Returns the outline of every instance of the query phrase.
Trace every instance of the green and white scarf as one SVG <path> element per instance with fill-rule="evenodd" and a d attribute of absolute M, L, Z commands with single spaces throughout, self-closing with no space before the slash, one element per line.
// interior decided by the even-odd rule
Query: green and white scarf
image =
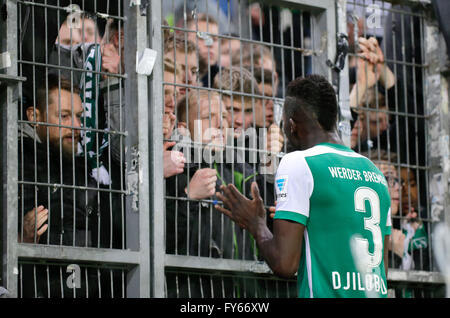
<path fill-rule="evenodd" d="M 96 44 L 89 46 L 85 63 L 84 62 L 83 72 L 80 83 L 80 96 L 83 103 L 84 110 L 82 120 L 83 127 L 88 128 L 97 129 L 97 123 L 100 74 L 96 73 L 101 71 L 101 54 L 100 45 Z M 108 185 L 110 182 L 109 174 L 99 159 L 104 149 L 107 147 L 108 143 L 104 135 L 96 152 L 96 132 L 88 129 L 82 131 L 81 148 L 81 155 L 86 153 L 89 167 L 92 169 L 91 174 L 99 183 Z"/>

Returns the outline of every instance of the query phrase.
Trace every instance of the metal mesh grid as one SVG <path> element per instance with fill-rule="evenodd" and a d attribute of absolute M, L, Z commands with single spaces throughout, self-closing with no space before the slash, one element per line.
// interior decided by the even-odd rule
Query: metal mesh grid
<path fill-rule="evenodd" d="M 23 93 L 19 105 L 19 193 L 20 225 L 25 226 L 34 219 L 32 208 L 42 206 L 48 211 L 48 228 L 43 234 L 42 243 L 49 244 L 93 247 L 124 248 L 124 196 L 126 192 L 123 176 L 124 158 L 124 121 L 121 101 L 123 97 L 122 93 L 121 62 L 116 76 L 109 72 L 101 65 L 100 44 L 109 43 L 108 33 L 103 34 L 106 39 L 102 42 L 96 16 L 73 12 L 63 23 L 51 52 L 45 51 L 46 63 L 40 63 L 36 56 L 36 47 L 32 44 L 32 55 L 28 55 L 29 45 L 19 44 L 19 73 L 29 79 L 23 87 Z M 53 40 L 35 25 L 35 19 L 57 16 L 58 25 L 67 8 L 19 1 L 18 5 L 20 30 L 19 37 L 27 42 L 27 33 L 39 39 L 44 38 L 46 44 Z M 20 231 L 20 241 L 37 243 L 41 241 L 35 233 L 25 239 L 23 227 Z M 102 77 L 106 78 L 102 90 L 99 84 Z M 123 28 L 120 21 L 118 33 Z M 51 25 L 45 19 L 45 25 Z"/>
<path fill-rule="evenodd" d="M 223 27 L 229 31 L 219 31 L 219 24 L 215 22 L 214 16 L 220 16 L 218 6 L 210 8 L 210 15 L 201 10 L 203 3 L 198 2 L 198 8 L 194 3 L 169 1 L 163 4 L 170 7 L 168 19 L 177 19 L 177 15 L 189 17 L 186 21 L 182 19 L 172 25 L 162 25 L 164 41 L 164 80 L 165 116 L 172 111 L 179 121 L 170 138 L 164 139 L 168 146 L 172 140 L 183 141 L 177 150 L 182 150 L 187 162 L 186 177 L 174 174 L 174 178 L 166 178 L 167 204 L 174 210 L 175 218 L 201 219 L 200 206 L 203 205 L 209 212 L 202 213 L 211 215 L 216 214 L 211 204 L 215 202 L 214 197 L 205 196 L 198 205 L 199 200 L 186 195 L 189 184 L 196 172 L 204 168 L 215 170 L 219 183 L 235 182 L 235 177 L 240 173 L 243 180 L 256 174 L 261 177 L 260 188 L 269 193 L 264 197 L 266 205 L 273 205 L 273 170 L 266 174 L 261 164 L 263 155 L 273 155 L 268 149 L 271 139 L 266 140 L 270 125 L 282 135 L 275 143 L 278 148 L 274 152 L 275 161 L 282 150 L 284 138 L 280 130 L 280 105 L 283 89 L 288 81 L 302 74 L 309 59 L 300 53 L 306 50 L 293 41 L 293 28 L 284 35 L 277 34 L 277 42 L 267 38 L 273 38 L 272 17 L 280 18 L 279 8 L 267 7 L 267 12 L 270 19 L 269 34 L 263 33 L 262 24 L 259 20 L 259 31 L 245 34 L 232 33 L 232 24 L 230 17 Z M 218 146 L 207 135 L 207 128 L 214 130 L 221 130 L 221 135 L 226 137 L 226 141 L 221 140 L 221 151 L 206 152 L 198 147 Z M 298 27 L 305 38 L 311 38 L 311 31 L 305 31 L 303 25 L 311 28 L 311 17 L 307 12 L 297 14 Z M 244 20 L 238 19 L 239 26 L 252 24 L 249 14 Z M 276 63 L 277 57 L 291 61 L 289 63 Z M 284 72 L 285 64 L 293 65 L 291 72 Z M 168 227 L 168 233 L 177 234 L 181 231 Z M 196 216 L 179 216 L 180 213 L 195 213 Z M 228 173 L 232 177 L 226 181 L 222 176 Z M 239 10 L 246 11 L 246 7 L 241 2 Z M 202 131 L 196 129 L 201 118 Z M 248 193 L 248 188 L 239 186 L 244 193 Z M 210 217 L 211 221 L 205 220 L 206 224 L 214 222 L 214 217 Z M 179 254 L 177 247 L 169 253 Z M 254 73 L 258 73 L 258 81 L 253 79 Z M 190 244 L 181 234 L 182 242 Z M 221 215 L 218 223 L 226 222 Z M 255 142 L 256 137 L 261 132 L 262 136 Z M 221 113 L 219 120 L 214 117 Z M 198 99 L 203 104 L 198 107 Z M 183 208 L 187 212 L 177 212 Z M 203 256 L 211 256 L 208 252 Z M 233 162 L 230 157 L 237 159 Z M 172 241 L 167 239 L 168 245 Z"/>
<path fill-rule="evenodd" d="M 393 232 L 394 248 L 390 255 L 390 266 L 407 270 L 432 270 L 431 246 L 429 240 L 429 234 L 431 229 L 427 177 L 428 164 L 425 150 L 426 144 L 427 115 L 424 106 L 424 72 L 426 65 L 424 61 L 423 32 L 425 15 L 408 7 L 393 6 L 388 2 L 350 1 L 351 8 L 349 23 L 354 31 L 350 36 L 356 48 L 356 37 L 375 37 L 384 56 L 384 62 L 375 67 L 369 62 L 358 57 L 359 50 L 349 53 L 349 63 L 352 71 L 356 71 L 350 79 L 355 98 L 353 108 L 359 115 L 352 132 L 352 145 L 358 152 L 362 152 L 381 167 L 389 181 L 392 203 Z M 360 21 L 368 17 L 357 13 L 366 12 L 369 6 L 379 9 L 385 27 L 367 28 L 367 24 Z M 404 248 L 400 242 L 406 242 Z"/>
<path fill-rule="evenodd" d="M 124 18 L 122 10 L 122 1 L 111 1 L 73 4 L 66 1 L 17 1 L 17 49 L 18 75 L 27 79 L 19 86 L 18 119 L 18 244 L 42 244 L 61 247 L 59 258 L 63 259 L 70 255 L 76 259 L 69 264 L 59 265 L 57 261 L 46 261 L 45 256 L 26 259 L 19 254 L 18 297 L 125 297 L 127 288 L 127 267 L 135 267 L 127 262 L 126 255 L 114 254 L 114 250 L 121 251 L 127 249 L 125 237 L 126 200 L 129 193 L 125 177 L 125 148 L 127 143 L 126 120 L 124 113 L 124 66 L 123 49 Z M 78 253 L 77 247 L 82 251 L 86 248 L 100 249 L 98 255 L 104 254 L 104 248 L 113 251 L 101 265 L 85 264 L 74 255 Z M 82 278 L 70 290 L 66 270 L 76 265 Z M 95 250 L 86 251 L 85 258 L 97 256 Z M 124 258 L 108 265 L 108 257 Z"/>
<path fill-rule="evenodd" d="M 166 23 L 162 25 L 164 70 L 164 85 L 165 116 L 172 111 L 177 119 L 173 135 L 167 134 L 164 141 L 169 146 L 174 140 L 179 143 L 173 148 L 167 148 L 167 152 L 181 151 L 186 161 L 184 172 L 168 175 L 164 172 L 166 185 L 166 254 L 208 257 L 212 259 L 259 261 L 258 251 L 252 237 L 214 209 L 215 193 L 221 184 L 234 183 L 243 194 L 250 196 L 250 181 L 257 181 L 267 208 L 274 205 L 274 189 L 273 178 L 277 163 L 285 150 L 284 137 L 280 129 L 281 119 L 281 105 L 287 83 L 311 69 L 312 55 L 320 54 L 312 42 L 313 18 L 309 12 L 295 11 L 295 26 L 285 30 L 278 27 L 284 9 L 259 3 L 253 4 L 255 10 L 259 8 L 264 15 L 252 20 L 246 1 L 228 2 L 226 8 L 203 1 L 168 1 L 163 3 L 163 18 Z M 262 289 L 256 292 L 250 284 L 241 283 L 236 290 L 230 289 L 230 278 L 175 275 L 177 285 L 166 275 L 167 296 L 194 295 L 198 297 L 223 297 L 256 296 L 262 294 Z M 260 286 L 271 283 L 254 273 L 248 272 L 248 276 Z M 224 13 L 238 10 L 239 14 L 223 19 Z M 295 298 L 296 292 L 291 290 L 287 295 Z M 295 285 L 295 279 L 289 282 Z"/>
<path fill-rule="evenodd" d="M 348 32 L 350 39 L 350 51 L 348 55 L 352 122 L 351 147 L 374 161 L 386 175 L 392 188 L 392 205 L 398 207 L 393 213 L 394 234 L 389 259 L 389 268 L 402 270 L 433 271 L 432 247 L 429 238 L 432 228 L 429 206 L 426 142 L 428 116 L 424 107 L 425 96 L 423 86 L 426 64 L 424 60 L 424 28 L 425 10 L 417 11 L 409 6 L 394 6 L 385 1 L 347 1 Z M 315 37 L 318 20 L 314 13 L 291 6 L 287 10 L 281 5 L 273 6 L 257 1 L 248 8 L 240 1 L 240 14 L 222 22 L 224 8 L 204 2 L 169 1 L 163 4 L 163 18 L 168 19 L 162 27 L 164 42 L 164 68 L 181 64 L 179 77 L 174 74 L 164 79 L 164 87 L 173 87 L 174 113 L 179 122 L 199 119 L 210 128 L 228 127 L 236 133 L 236 128 L 258 127 L 257 117 L 262 112 L 264 118 L 267 108 L 257 108 L 258 98 L 274 102 L 272 121 L 260 126 L 267 129 L 272 122 L 282 127 L 280 112 L 287 83 L 298 76 L 311 74 L 321 61 L 313 58 L 323 54 L 323 35 Z M 236 228 L 227 235 L 227 220 L 212 209 L 217 200 L 210 194 L 199 200 L 190 198 L 187 190 L 196 170 L 213 167 L 217 172 L 217 184 L 227 183 L 221 177 L 224 167 L 197 161 L 191 165 L 195 151 L 182 149 L 188 161 L 186 177 L 181 174 L 166 179 L 166 250 L 167 254 L 201 256 L 212 258 L 258 260 L 257 251 L 245 235 L 236 239 Z M 359 37 L 369 38 L 374 36 L 377 40 L 383 59 L 372 71 L 368 59 L 361 58 L 357 42 Z M 250 161 L 252 151 L 269 154 L 257 139 L 256 143 L 240 144 L 227 140 L 225 149 L 239 150 L 244 145 L 250 168 L 244 178 L 260 168 L 260 162 Z M 186 132 L 177 129 L 174 137 L 164 142 L 185 140 L 185 146 L 205 146 L 209 143 L 193 137 L 195 133 L 192 125 L 189 139 L 184 139 Z M 218 109 L 229 112 L 220 122 L 214 122 L 211 98 L 216 91 L 222 96 L 223 104 Z M 274 191 L 271 174 L 264 174 L 262 185 L 266 207 L 271 206 L 270 193 Z M 203 122 L 201 106 L 197 108 L 195 98 L 181 98 L 187 91 L 200 99 L 208 100 L 209 110 Z M 430 297 L 430 293 L 405 289 L 400 292 L 417 297 Z M 227 71 L 230 65 L 236 67 L 237 87 L 231 87 L 227 81 L 232 82 L 233 72 Z M 250 80 L 245 84 L 246 70 L 251 78 L 263 77 L 261 87 Z M 267 83 L 273 91 L 268 95 L 260 89 Z M 285 143 L 276 156 L 280 158 L 287 149 Z M 180 44 L 180 50 L 173 50 L 178 36 Z M 379 79 L 369 85 L 368 75 Z M 253 10 L 262 9 L 253 21 Z M 231 169 L 233 175 L 238 165 L 232 162 Z M 192 73 L 182 71 L 187 63 Z M 399 296 L 395 278 L 392 285 Z M 233 2 L 229 0 L 227 10 L 231 10 Z M 242 255 L 247 243 L 249 252 Z M 188 121 L 182 129 L 190 129 Z M 263 62 L 259 63 L 258 57 L 263 55 Z M 267 62 L 269 68 L 260 67 Z M 196 115 L 183 114 L 195 111 Z M 199 150 L 197 159 L 204 153 Z M 165 101 L 169 98 L 166 90 Z"/>
<path fill-rule="evenodd" d="M 77 261 L 76 264 L 61 264 L 60 262 L 42 261 L 37 264 L 35 260 L 28 260 L 24 259 L 19 262 L 19 291 L 18 296 L 21 298 L 124 298 L 126 294 L 125 285 L 127 269 L 125 266 L 109 266 L 105 264 L 84 264 Z"/>
<path fill-rule="evenodd" d="M 429 172 L 431 165 L 427 151 L 430 128 L 429 121 L 430 115 L 426 107 L 426 70 L 428 66 L 425 54 L 425 26 L 428 12 L 420 4 L 410 5 L 396 5 L 383 1 L 348 1 L 347 13 L 350 43 L 349 64 L 349 75 L 351 88 L 350 97 L 350 105 L 353 111 L 352 148 L 373 160 L 385 175 L 388 181 L 391 198 L 391 209 L 393 226 L 389 256 L 389 268 L 407 271 L 437 271 L 433 256 L 431 236 L 434 226 L 431 211 Z M 394 297 L 439 297 L 439 285 L 429 285 L 411 282 L 411 286 L 404 282 L 399 282 L 394 279 L 390 284 L 394 291 Z M 361 57 L 366 51 L 357 45 L 359 37 L 376 39 L 383 60 L 374 64 L 367 56 Z"/>

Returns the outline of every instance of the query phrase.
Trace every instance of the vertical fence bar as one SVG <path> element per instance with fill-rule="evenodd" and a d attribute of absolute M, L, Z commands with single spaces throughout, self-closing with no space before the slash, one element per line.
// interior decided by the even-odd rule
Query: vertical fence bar
<path fill-rule="evenodd" d="M 128 134 L 125 154 L 127 167 L 126 172 L 128 194 L 126 208 L 126 229 L 127 249 L 139 251 L 141 256 L 139 265 L 131 270 L 127 278 L 127 297 L 150 297 L 150 247 L 149 194 L 148 187 L 149 173 L 148 150 L 148 109 L 147 76 L 136 73 L 137 53 L 142 54 L 147 46 L 147 17 L 140 12 L 140 7 L 136 5 L 129 6 L 125 1 L 123 7 L 126 20 L 124 27 L 125 35 L 124 39 L 125 69 L 127 76 L 125 83 L 125 115 L 126 130 Z"/>
<path fill-rule="evenodd" d="M 4 286 L 9 292 L 11 297 L 17 297 L 18 285 L 17 249 L 18 227 L 18 200 L 13 198 L 18 198 L 17 173 L 18 175 L 17 112 L 19 93 L 19 87 L 20 83 L 15 80 L 11 81 L 5 81 L 0 78 L 0 83 L 2 118 L 1 132 L 2 178 L 3 183 L 1 200 L 2 216 L 2 268 L 0 286 Z M 9 54 L 11 62 L 10 66 L 5 66 L 4 73 L 5 77 L 17 78 L 18 73 L 17 62 L 17 5 L 16 1 L 6 0 L 6 20 L 0 19 L 1 32 L 0 35 L 0 54 Z"/>
<path fill-rule="evenodd" d="M 313 4 L 320 5 L 322 10 L 312 16 L 312 23 L 311 27 L 312 29 L 311 33 L 313 41 L 313 50 L 320 52 L 318 56 L 312 56 L 313 64 L 313 73 L 322 75 L 331 81 L 332 77 L 331 68 L 328 67 L 326 63 L 327 59 L 334 59 L 336 51 L 336 10 L 334 1 L 317 1 Z"/>
<path fill-rule="evenodd" d="M 163 78 L 162 67 L 163 63 L 162 54 L 158 54 L 155 63 L 150 81 L 149 93 L 148 97 L 150 110 L 148 115 L 144 119 L 151 124 L 148 133 L 145 137 L 150 139 L 148 161 L 150 165 L 151 175 L 145 180 L 149 180 L 149 189 L 151 194 L 150 201 L 151 233 L 151 276 L 152 280 L 151 289 L 152 297 L 165 297 L 164 287 L 165 283 L 164 265 L 165 255 L 165 219 L 164 200 L 163 155 L 163 148 L 162 119 L 164 101 L 163 100 L 163 87 L 161 79 Z M 163 44 L 161 28 L 162 22 L 161 18 L 162 14 L 161 1 L 152 1 L 151 4 L 148 28 L 150 47 L 158 52 L 163 52 Z"/>

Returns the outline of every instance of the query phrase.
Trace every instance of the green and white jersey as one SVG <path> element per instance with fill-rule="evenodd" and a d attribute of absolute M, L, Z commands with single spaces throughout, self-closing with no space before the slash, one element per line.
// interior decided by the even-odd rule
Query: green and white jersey
<path fill-rule="evenodd" d="M 306 150 L 291 152 L 283 157 L 277 170 L 276 181 L 277 204 L 274 218 L 294 221 L 305 225 L 302 253 L 298 271 L 298 296 L 303 298 L 324 297 L 387 297 L 387 288 L 383 258 L 384 252 L 383 245 L 385 235 L 389 235 L 391 230 L 390 199 L 386 179 L 374 164 L 367 158 L 342 145 L 323 143 Z"/>

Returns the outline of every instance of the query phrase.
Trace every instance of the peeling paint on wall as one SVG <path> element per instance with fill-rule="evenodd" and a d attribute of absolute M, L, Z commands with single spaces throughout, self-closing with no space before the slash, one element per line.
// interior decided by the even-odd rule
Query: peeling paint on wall
<path fill-rule="evenodd" d="M 444 115 L 448 115 L 448 96 L 449 92 L 448 87 L 448 82 L 446 81 L 442 81 L 441 88 L 441 92 L 442 108 L 442 112 Z"/>
<path fill-rule="evenodd" d="M 450 208 L 448 203 L 449 199 L 450 153 L 449 130 L 448 99 L 448 84 L 447 80 L 441 73 L 445 67 L 442 63 L 442 45 L 440 45 L 440 36 L 439 29 L 435 21 L 431 19 L 426 19 L 425 34 L 426 73 L 425 79 L 426 91 L 426 112 L 428 116 L 427 149 L 427 164 L 429 168 L 428 178 L 429 182 L 429 192 L 431 208 L 431 218 L 433 222 L 440 222 L 449 220 Z"/>
<path fill-rule="evenodd" d="M 131 207 L 133 212 L 138 212 L 139 202 L 139 185 L 138 162 L 138 158 L 139 154 L 138 153 L 137 148 L 133 147 L 131 153 L 131 157 L 130 166 L 127 173 L 127 185 L 128 193 L 131 197 Z"/>
<path fill-rule="evenodd" d="M 444 187 L 442 187 L 443 180 L 442 179 L 442 173 L 434 174 L 430 181 L 429 186 L 430 193 L 431 197 L 431 217 L 433 222 L 438 222 L 442 220 L 444 208 L 444 204 L 443 206 L 445 192 L 444 191 Z"/>

